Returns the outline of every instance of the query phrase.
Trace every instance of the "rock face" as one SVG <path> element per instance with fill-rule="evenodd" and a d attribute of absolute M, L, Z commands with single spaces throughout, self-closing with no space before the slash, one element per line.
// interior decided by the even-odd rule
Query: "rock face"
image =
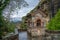
<path fill-rule="evenodd" d="M 44 35 L 45 33 L 45 28 L 47 27 L 45 27 L 48 22 L 50 19 L 51 18 L 55 16 L 53 15 L 55 15 L 57 11 L 60 6 L 59 4 L 60 2 L 59 0 L 58 1 L 56 0 L 41 0 L 39 4 L 36 8 L 37 9 L 35 9 L 30 13 L 26 16 L 26 22 L 28 26 L 28 32 L 30 32 L 32 36 Z"/>
<path fill-rule="evenodd" d="M 37 7 L 37 8 L 32 11 L 34 12 L 29 13 L 26 17 L 26 21 L 28 28 L 27 27 L 29 34 L 30 32 L 31 36 L 38 36 L 46 34 L 45 33 L 45 27 L 49 20 L 49 18 L 47 14 L 44 10 L 43 8 L 42 10 L 40 6 Z"/>
<path fill-rule="evenodd" d="M 58 0 L 41 0 L 40 7 L 42 10 L 43 8 L 43 11 L 47 12 L 50 16 L 50 18 L 54 17 L 54 16 L 59 8 L 60 8 L 60 0 L 56 1 Z"/>
<path fill-rule="evenodd" d="M 26 21 L 27 21 L 27 24 L 28 28 L 27 28 L 29 33 L 33 36 L 38 36 L 46 34 L 45 33 L 45 26 L 48 22 L 49 21 L 49 17 L 45 14 L 44 15 L 44 11 L 43 13 L 40 9 L 35 10 L 33 13 L 32 13 L 26 16 L 28 17 Z"/>

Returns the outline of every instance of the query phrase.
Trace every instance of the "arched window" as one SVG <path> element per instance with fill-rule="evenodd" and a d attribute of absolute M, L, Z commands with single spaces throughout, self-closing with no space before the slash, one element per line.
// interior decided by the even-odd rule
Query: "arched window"
<path fill-rule="evenodd" d="M 37 20 L 37 26 L 41 26 L 41 20 Z"/>

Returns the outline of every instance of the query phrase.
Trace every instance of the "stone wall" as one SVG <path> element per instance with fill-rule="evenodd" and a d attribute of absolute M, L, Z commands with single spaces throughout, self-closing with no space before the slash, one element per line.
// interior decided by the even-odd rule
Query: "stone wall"
<path fill-rule="evenodd" d="M 46 36 L 45 39 L 48 40 L 60 40 L 60 34 L 50 34 Z"/>
<path fill-rule="evenodd" d="M 42 40 L 60 40 L 60 31 L 46 31 L 45 35 L 43 37 L 42 35 Z"/>
<path fill-rule="evenodd" d="M 40 40 L 60 40 L 60 32 L 58 31 L 45 31 L 45 33 L 46 34 L 37 36 L 35 35 L 39 32 L 36 33 L 33 32 L 33 35 L 29 36 L 33 38 L 29 38 L 35 40 L 35 39 Z M 39 33 L 39 34 L 40 34 L 41 33 Z"/>

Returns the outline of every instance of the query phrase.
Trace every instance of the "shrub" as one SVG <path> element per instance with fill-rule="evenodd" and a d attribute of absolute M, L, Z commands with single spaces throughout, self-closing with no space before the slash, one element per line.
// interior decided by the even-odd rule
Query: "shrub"
<path fill-rule="evenodd" d="M 54 16 L 56 17 L 53 17 L 47 26 L 47 29 L 50 30 L 60 30 L 60 10 L 56 12 L 58 13 Z"/>

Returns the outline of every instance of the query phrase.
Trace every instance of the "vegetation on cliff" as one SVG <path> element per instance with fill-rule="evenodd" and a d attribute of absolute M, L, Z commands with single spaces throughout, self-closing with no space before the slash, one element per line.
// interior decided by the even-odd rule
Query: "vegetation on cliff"
<path fill-rule="evenodd" d="M 47 26 L 47 29 L 50 30 L 60 30 L 60 10 L 56 12 L 58 13 L 54 16 L 56 17 L 53 17 Z"/>
<path fill-rule="evenodd" d="M 26 30 L 27 28 L 27 24 L 25 23 L 26 19 L 25 21 L 26 17 L 24 17 L 26 16 L 22 17 L 22 22 L 20 26 L 21 31 L 22 30 Z"/>

